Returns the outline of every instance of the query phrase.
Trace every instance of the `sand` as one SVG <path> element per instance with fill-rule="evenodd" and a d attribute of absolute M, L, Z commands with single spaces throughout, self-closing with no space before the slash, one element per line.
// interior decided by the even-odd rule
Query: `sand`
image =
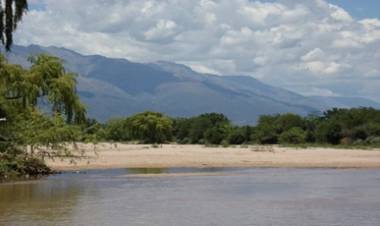
<path fill-rule="evenodd" d="M 66 158 L 61 159 L 47 160 L 47 164 L 55 170 L 109 169 L 116 168 L 158 168 L 181 167 L 269 167 L 300 168 L 380 168 L 380 149 L 369 150 L 347 149 L 321 148 L 304 148 L 300 149 L 274 146 L 252 146 L 218 147 L 207 147 L 200 145 L 184 145 L 168 144 L 158 148 L 151 145 L 144 145 L 99 143 L 95 145 L 91 144 L 78 144 L 79 150 L 72 153 L 80 156 L 81 152 L 85 155 L 81 158 L 70 159 Z"/>

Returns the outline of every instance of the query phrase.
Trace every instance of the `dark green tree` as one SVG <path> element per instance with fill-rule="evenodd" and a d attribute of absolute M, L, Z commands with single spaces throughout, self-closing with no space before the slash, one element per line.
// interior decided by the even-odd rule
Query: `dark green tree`
<path fill-rule="evenodd" d="M 236 127 L 232 129 L 228 136 L 228 140 L 229 144 L 242 144 L 248 141 L 249 133 L 247 137 L 247 127 L 239 128 L 241 127 Z"/>
<path fill-rule="evenodd" d="M 304 128 L 305 124 L 304 120 L 301 116 L 289 113 L 286 114 L 278 115 L 277 114 L 275 121 L 275 125 L 277 128 L 277 132 L 280 133 L 281 133 L 290 129 L 294 127 Z"/>
<path fill-rule="evenodd" d="M 211 144 L 221 144 L 224 139 L 227 138 L 229 127 L 226 125 L 218 125 L 220 126 L 215 126 L 208 129 L 204 132 L 204 139 L 206 143 Z"/>
<path fill-rule="evenodd" d="M 341 125 L 337 122 L 331 121 L 324 121 L 317 127 L 316 132 L 316 137 L 318 142 L 321 143 L 326 143 L 335 144 L 333 145 L 339 144 L 341 139 L 343 138 L 342 135 L 342 129 Z"/>

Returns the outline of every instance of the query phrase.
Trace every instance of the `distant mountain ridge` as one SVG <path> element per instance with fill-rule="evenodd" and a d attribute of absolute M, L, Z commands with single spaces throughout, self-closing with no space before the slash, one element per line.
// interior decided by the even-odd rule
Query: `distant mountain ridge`
<path fill-rule="evenodd" d="M 304 115 L 314 112 L 319 112 L 332 107 L 347 107 L 370 106 L 380 109 L 380 104 L 363 98 L 356 98 L 352 103 L 346 98 L 306 97 L 288 90 L 268 85 L 248 76 L 221 76 L 197 73 L 187 66 L 169 62 L 141 63 L 136 63 L 123 59 L 116 59 L 95 55 L 84 56 L 71 50 L 55 47 L 43 47 L 35 45 L 25 46 L 14 46 L 11 53 L 6 54 L 10 62 L 20 64 L 26 67 L 30 65 L 27 59 L 30 55 L 46 53 L 62 58 L 67 69 L 78 74 L 78 92 L 83 102 L 87 105 L 89 116 L 104 121 L 114 117 L 121 117 L 148 110 L 159 111 L 175 117 L 186 117 L 208 112 L 217 112 L 225 114 L 234 122 L 240 124 L 250 124 L 255 123 L 258 117 L 263 114 L 273 114 L 290 112 Z"/>

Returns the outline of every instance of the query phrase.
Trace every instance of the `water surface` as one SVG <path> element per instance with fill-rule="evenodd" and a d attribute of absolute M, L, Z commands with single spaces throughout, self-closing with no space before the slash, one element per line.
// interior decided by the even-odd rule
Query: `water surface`
<path fill-rule="evenodd" d="M 0 226 L 24 226 L 113 225 L 157 225 L 161 226 L 176 225 L 219 225 L 223 226 L 238 225 L 315 226 L 319 225 L 332 226 L 380 226 L 380 170 L 368 170 L 302 169 L 179 169 L 136 169 L 96 170 L 78 174 L 72 173 L 51 176 L 40 180 L 14 183 L 0 184 Z M 195 175 L 181 176 L 140 177 L 141 174 L 159 174 L 163 175 L 197 173 L 208 173 L 204 176 Z"/>

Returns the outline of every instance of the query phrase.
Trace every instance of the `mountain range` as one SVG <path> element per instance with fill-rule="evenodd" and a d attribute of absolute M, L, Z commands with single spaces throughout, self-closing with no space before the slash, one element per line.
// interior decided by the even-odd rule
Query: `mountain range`
<path fill-rule="evenodd" d="M 319 96 L 307 97 L 285 89 L 266 84 L 250 76 L 238 75 L 227 75 L 223 76 L 199 73 L 184 65 L 162 61 L 151 63 L 137 63 L 124 59 L 117 59 L 96 55 L 83 55 L 71 50 L 55 47 L 44 47 L 36 45 L 28 46 L 14 46 L 11 53 L 6 54 L 11 63 L 20 64 L 26 67 L 31 66 L 27 60 L 29 56 L 45 53 L 62 58 L 67 70 L 78 74 L 78 93 L 88 109 L 89 116 L 101 121 L 105 121 L 111 118 L 128 116 L 132 114 L 148 110 L 162 112 L 174 117 L 186 117 L 208 112 L 217 112 L 225 114 L 236 124 L 254 124 L 261 114 L 273 114 L 290 112 L 305 115 L 312 113 L 318 113 L 333 107 L 347 108 L 356 107 L 369 107 L 380 108 L 380 104 L 374 101 L 359 97 L 323 97 Z"/>

